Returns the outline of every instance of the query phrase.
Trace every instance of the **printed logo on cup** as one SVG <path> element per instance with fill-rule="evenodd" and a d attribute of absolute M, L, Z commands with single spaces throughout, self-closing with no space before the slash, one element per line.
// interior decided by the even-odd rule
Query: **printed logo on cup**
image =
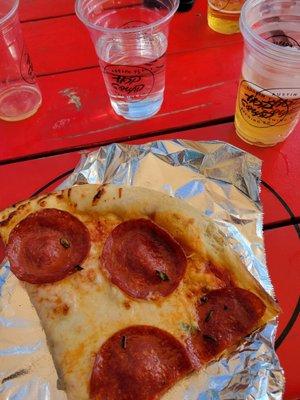
<path fill-rule="evenodd" d="M 138 101 L 142 100 L 148 96 L 151 92 L 153 88 L 155 79 L 154 74 L 150 69 L 144 67 L 138 66 L 129 66 L 107 65 L 104 69 L 104 74 L 106 75 L 106 79 L 108 79 L 108 84 L 112 95 L 126 97 L 130 97 L 131 101 Z"/>
<path fill-rule="evenodd" d="M 20 71 L 21 75 L 24 80 L 25 81 L 30 84 L 34 84 L 36 81 L 32 63 L 29 55 L 24 45 L 22 52 L 22 54 L 20 62 Z"/>
<path fill-rule="evenodd" d="M 209 6 L 214 9 L 220 11 L 224 10 L 228 11 L 232 11 L 232 12 L 236 11 L 240 11 L 240 9 L 242 5 L 242 0 L 209 0 Z"/>
<path fill-rule="evenodd" d="M 273 34 L 265 39 L 275 44 L 283 47 L 300 48 L 300 44 L 297 41 L 297 40 L 290 36 L 285 35 L 282 31 L 282 34 Z"/>
<path fill-rule="evenodd" d="M 240 112 L 245 121 L 252 126 L 259 128 L 265 128 L 275 126 L 281 126 L 291 123 L 295 118 L 300 109 L 300 90 L 295 89 L 273 88 L 265 89 L 259 86 L 245 80 L 242 80 L 240 84 L 238 99 Z"/>

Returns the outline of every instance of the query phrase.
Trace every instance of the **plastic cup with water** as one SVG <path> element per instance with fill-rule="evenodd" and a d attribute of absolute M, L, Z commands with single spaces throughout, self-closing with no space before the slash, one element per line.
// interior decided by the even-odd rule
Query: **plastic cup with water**
<path fill-rule="evenodd" d="M 94 44 L 112 107 L 116 113 L 129 120 L 141 120 L 152 116 L 158 112 L 162 104 L 165 86 L 165 62 L 168 39 L 169 22 L 177 9 L 179 4 L 179 0 L 76 0 L 76 12 L 81 21 L 86 25 Z"/>
<path fill-rule="evenodd" d="M 242 8 L 240 24 L 245 44 L 242 72 L 237 99 L 235 119 L 235 126 L 238 135 L 246 142 L 260 146 L 272 146 L 286 139 L 296 126 L 300 115 L 300 0 L 248 0 Z"/>
<path fill-rule="evenodd" d="M 42 101 L 41 93 L 36 82 L 32 64 L 24 42 L 20 24 L 18 17 L 18 0 L 0 0 L 0 118 L 9 121 L 18 121 L 29 117 L 37 111 Z"/>

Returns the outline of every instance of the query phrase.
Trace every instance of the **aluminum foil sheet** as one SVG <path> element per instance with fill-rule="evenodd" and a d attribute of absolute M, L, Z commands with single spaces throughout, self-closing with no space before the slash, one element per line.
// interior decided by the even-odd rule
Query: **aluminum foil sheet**
<path fill-rule="evenodd" d="M 259 195 L 261 161 L 253 156 L 229 144 L 217 141 L 201 142 L 176 140 L 172 141 L 160 141 L 139 145 L 111 144 L 89 154 L 84 154 L 74 172 L 58 188 L 65 188 L 82 183 L 108 183 L 141 186 L 161 191 L 185 200 L 198 209 L 200 213 L 210 217 L 219 228 L 234 252 L 238 254 L 247 268 L 260 282 L 267 292 L 274 295 L 272 286 L 266 266 L 262 229 L 262 210 Z M 17 280 L 10 272 L 8 263 L 3 262 L 0 271 L 0 381 L 0 400 L 60 400 L 67 399 L 65 393 L 57 387 L 57 377 L 38 318 L 26 294 Z M 198 375 L 194 374 L 182 400 L 277 400 L 282 399 L 284 384 L 284 374 L 274 350 L 274 344 L 277 322 L 273 321 L 259 331 L 248 337 L 243 345 L 228 357 L 212 363 Z"/>

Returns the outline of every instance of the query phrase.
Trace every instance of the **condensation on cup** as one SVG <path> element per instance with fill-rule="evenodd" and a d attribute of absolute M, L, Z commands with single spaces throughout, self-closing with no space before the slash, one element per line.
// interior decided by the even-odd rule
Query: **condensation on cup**
<path fill-rule="evenodd" d="M 31 116 L 36 112 L 41 104 L 42 99 L 40 91 L 36 81 L 31 61 L 23 39 L 20 23 L 18 17 L 18 10 L 19 0 L 0 0 L 0 118 L 9 121 L 15 121 L 22 120 Z"/>
<path fill-rule="evenodd" d="M 239 24 L 240 12 L 245 0 L 208 0 L 208 8 L 207 12 L 208 24 L 210 28 L 219 33 L 226 34 L 232 34 L 236 33 L 240 31 Z"/>
<path fill-rule="evenodd" d="M 238 135 L 246 142 L 260 146 L 272 146 L 286 139 L 296 126 L 300 115 L 300 0 L 248 0 L 242 9 L 240 24 L 245 43 L 243 64 L 237 99 L 235 119 L 235 126 Z"/>
<path fill-rule="evenodd" d="M 85 0 L 76 0 L 76 15 L 87 27 L 94 44 L 111 104 L 115 112 L 127 119 L 134 120 L 140 120 L 150 117 L 158 112 L 162 104 L 165 86 L 165 62 L 168 39 L 168 31 L 170 19 L 178 8 L 179 0 Z"/>

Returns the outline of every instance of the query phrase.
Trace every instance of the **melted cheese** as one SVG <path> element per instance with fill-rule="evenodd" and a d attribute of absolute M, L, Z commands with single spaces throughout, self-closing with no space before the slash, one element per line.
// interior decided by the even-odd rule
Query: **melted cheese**
<path fill-rule="evenodd" d="M 264 316 L 257 325 L 258 328 L 278 314 L 278 307 L 263 290 L 227 245 L 225 239 L 214 224 L 207 219 L 200 216 L 199 212 L 180 200 L 143 188 L 88 185 L 80 185 L 66 190 L 29 200 L 0 213 L 0 234 L 6 243 L 11 229 L 30 213 L 44 207 L 57 208 L 70 212 L 86 224 L 91 236 L 91 251 L 82 265 L 83 269 L 56 283 L 40 285 L 24 284 L 40 318 L 62 385 L 66 390 L 69 400 L 89 400 L 89 383 L 95 355 L 106 340 L 117 331 L 131 325 L 140 324 L 152 325 L 167 331 L 183 343 L 189 333 L 183 330 L 184 324 L 197 325 L 195 310 L 195 304 L 204 293 L 224 286 L 224 282 L 214 275 L 206 260 L 210 260 L 216 265 L 221 266 L 230 274 L 230 278 L 240 286 L 252 291 L 262 298 L 268 306 Z M 125 219 L 150 218 L 170 233 L 183 247 L 188 259 L 187 271 L 177 289 L 170 295 L 157 301 L 137 300 L 129 297 L 118 288 L 110 283 L 101 270 L 100 257 L 104 243 L 113 228 Z M 194 373 L 179 382 L 164 395 L 160 400 L 182 400 L 186 398 L 196 400 L 208 381 L 210 375 L 203 371 Z M 210 371 L 216 363 L 207 367 Z"/>
<path fill-rule="evenodd" d="M 105 240 L 114 227 L 122 222 L 120 218 L 112 214 L 101 216 L 101 220 L 94 215 L 81 213 L 79 217 L 86 225 L 90 232 L 92 243 L 90 254 L 82 265 L 83 270 L 53 284 L 36 285 L 26 284 L 27 290 L 37 310 L 43 326 L 60 376 L 64 381 L 69 400 L 88 400 L 89 382 L 95 355 L 103 343 L 117 331 L 131 325 L 151 325 L 166 330 L 180 340 L 184 341 L 188 333 L 183 328 L 185 324 L 196 326 L 195 302 L 206 291 L 223 286 L 222 282 L 209 272 L 206 262 L 200 253 L 186 248 L 188 255 L 188 263 L 186 273 L 178 288 L 169 296 L 154 301 L 138 300 L 129 297 L 117 287 L 111 284 L 102 272 L 99 260 Z"/>

